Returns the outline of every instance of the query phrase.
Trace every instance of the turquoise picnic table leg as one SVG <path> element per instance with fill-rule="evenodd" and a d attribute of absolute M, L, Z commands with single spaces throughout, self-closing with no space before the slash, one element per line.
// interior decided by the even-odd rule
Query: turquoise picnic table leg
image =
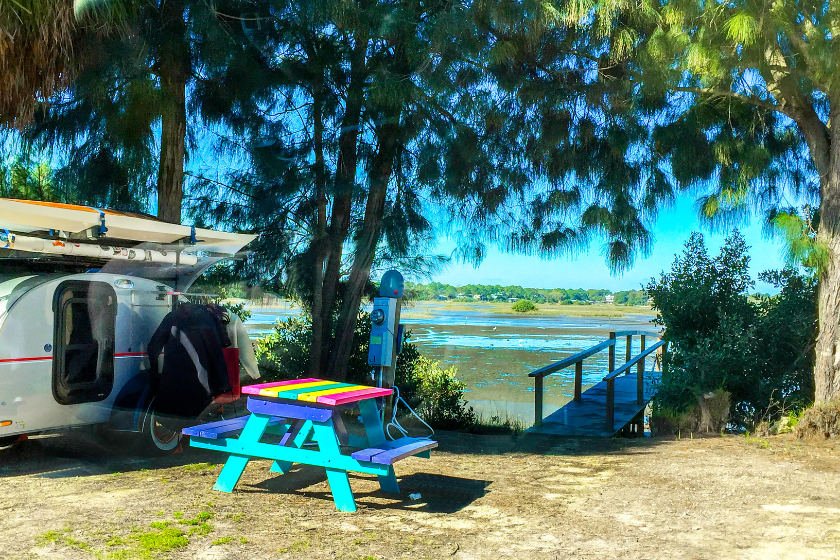
<path fill-rule="evenodd" d="M 346 512 L 356 511 L 356 506 L 353 494 L 349 482 L 347 471 L 340 469 L 325 468 L 331 492 L 336 506 L 338 510 Z M 314 439 L 318 444 L 320 453 L 330 456 L 341 456 L 340 445 L 331 419 L 325 422 L 313 422 Z"/>
<path fill-rule="evenodd" d="M 228 493 L 233 491 L 250 459 L 250 457 L 246 455 L 231 454 L 227 460 L 213 488 L 220 491 Z M 270 416 L 255 414 L 252 413 L 248 420 L 239 437 L 239 441 L 245 445 L 259 442 L 271 418 Z"/>
<path fill-rule="evenodd" d="M 291 447 L 300 448 L 305 443 L 312 433 L 312 420 L 295 420 L 287 429 L 289 433 L 289 437 L 284 445 L 286 447 Z M 282 474 L 288 472 L 293 463 L 286 461 L 274 461 L 270 469 L 272 472 L 276 472 Z"/>
<path fill-rule="evenodd" d="M 368 441 L 369 446 L 374 447 L 385 443 L 386 439 L 379 412 L 374 399 L 367 399 L 359 402 L 359 407 Z M 400 491 L 393 466 L 389 466 L 388 475 L 378 476 L 380 488 L 383 492 L 390 493 L 399 494 Z"/>

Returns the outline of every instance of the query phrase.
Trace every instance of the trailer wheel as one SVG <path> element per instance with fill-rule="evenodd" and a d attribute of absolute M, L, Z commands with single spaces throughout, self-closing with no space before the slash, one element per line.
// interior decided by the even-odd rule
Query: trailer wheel
<path fill-rule="evenodd" d="M 0 448 L 6 447 L 10 446 L 19 441 L 20 436 L 14 435 L 16 436 L 9 436 L 0 438 Z"/>
<path fill-rule="evenodd" d="M 152 409 L 147 416 L 145 435 L 152 445 L 148 446 L 151 451 L 159 453 L 167 453 L 176 450 L 181 442 L 182 436 L 178 423 L 168 418 L 157 415 Z"/>

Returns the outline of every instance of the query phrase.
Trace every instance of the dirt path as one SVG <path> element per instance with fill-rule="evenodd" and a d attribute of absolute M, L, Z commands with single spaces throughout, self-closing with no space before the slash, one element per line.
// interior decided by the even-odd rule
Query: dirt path
<path fill-rule="evenodd" d="M 830 442 L 798 443 L 786 435 L 757 441 L 738 437 L 679 440 L 554 440 L 441 434 L 441 448 L 429 460 L 410 458 L 396 465 L 404 495 L 395 499 L 378 492 L 375 477 L 357 476 L 351 479 L 360 510 L 355 513 L 336 513 L 323 474 L 312 467 L 297 468 L 287 475 L 270 474 L 267 460 L 250 464 L 234 494 L 226 495 L 210 489 L 220 468 L 218 455 L 192 450 L 165 460 L 103 454 L 97 447 L 67 436 L 37 438 L 16 449 L 0 450 L 0 557 L 7 559 L 54 558 L 268 559 L 335 558 L 354 560 L 405 558 L 495 559 L 500 558 L 744 559 L 837 558 L 840 541 L 840 481 L 838 477 L 840 445 Z M 421 499 L 411 500 L 408 493 L 421 493 Z"/>

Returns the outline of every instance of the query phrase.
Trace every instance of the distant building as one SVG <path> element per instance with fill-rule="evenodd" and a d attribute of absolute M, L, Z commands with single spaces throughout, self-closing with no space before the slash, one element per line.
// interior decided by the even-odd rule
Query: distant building
<path fill-rule="evenodd" d="M 518 301 L 521 298 L 514 297 L 510 297 L 512 298 L 508 298 L 508 302 L 510 303 L 514 303 Z"/>
<path fill-rule="evenodd" d="M 610 304 L 614 303 L 614 296 L 612 295 L 605 295 L 605 299 L 606 303 Z"/>
<path fill-rule="evenodd" d="M 440 294 L 435 297 L 439 300 L 446 301 L 449 299 L 447 295 L 441 294 Z"/>
<path fill-rule="evenodd" d="M 475 294 L 472 296 L 473 300 L 481 300 L 482 298 L 482 296 L 478 294 Z"/>

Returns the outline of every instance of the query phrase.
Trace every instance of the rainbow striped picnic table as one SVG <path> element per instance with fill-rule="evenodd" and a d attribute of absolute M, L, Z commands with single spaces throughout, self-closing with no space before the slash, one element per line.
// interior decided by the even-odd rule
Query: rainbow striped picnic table
<path fill-rule="evenodd" d="M 391 395 L 392 389 L 370 387 L 311 378 L 246 386 L 241 392 L 248 395 L 247 405 L 250 415 L 186 428 L 183 433 L 190 436 L 190 446 L 226 452 L 229 456 L 214 486 L 219 491 L 232 492 L 249 461 L 255 457 L 274 460 L 270 470 L 282 474 L 288 472 L 293 463 L 324 467 L 336 507 L 342 511 L 356 511 L 356 504 L 349 482 L 348 471 L 377 475 L 382 492 L 400 493 L 393 465 L 400 460 L 413 455 L 429 458 L 431 449 L 437 447 L 437 442 L 427 439 L 405 437 L 394 440 L 387 440 L 375 399 Z M 359 409 L 365 432 L 364 436 L 348 434 L 339 411 L 355 407 Z M 280 443 L 266 443 L 261 440 L 267 433 L 282 436 Z"/>

